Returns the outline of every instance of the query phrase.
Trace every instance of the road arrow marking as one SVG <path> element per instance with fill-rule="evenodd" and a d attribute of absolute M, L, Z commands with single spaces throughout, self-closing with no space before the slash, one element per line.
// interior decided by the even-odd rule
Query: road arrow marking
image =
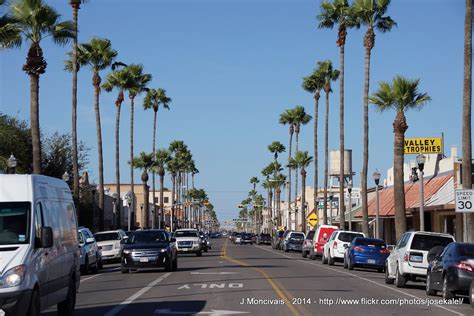
<path fill-rule="evenodd" d="M 173 311 L 170 309 L 156 309 L 154 313 L 156 315 L 190 315 L 190 314 L 201 315 L 222 316 L 227 315 L 248 314 L 249 312 L 240 311 L 220 310 L 215 310 L 198 312 L 188 311 Z"/>

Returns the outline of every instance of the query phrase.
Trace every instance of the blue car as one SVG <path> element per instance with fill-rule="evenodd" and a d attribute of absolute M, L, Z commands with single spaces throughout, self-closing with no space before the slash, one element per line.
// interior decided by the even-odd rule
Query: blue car
<path fill-rule="evenodd" d="M 360 267 L 376 269 L 380 272 L 384 272 L 385 266 L 385 262 L 390 253 L 385 242 L 380 239 L 356 237 L 347 247 L 344 258 L 344 268 L 352 270 L 356 267 Z"/>

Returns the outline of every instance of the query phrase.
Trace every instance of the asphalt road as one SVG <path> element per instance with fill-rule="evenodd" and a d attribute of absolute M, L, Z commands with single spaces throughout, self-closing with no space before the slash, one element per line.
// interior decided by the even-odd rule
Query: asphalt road
<path fill-rule="evenodd" d="M 81 276 L 81 284 L 77 299 L 75 315 L 81 316 L 106 315 L 134 315 L 138 316 L 159 315 L 342 315 L 428 315 L 432 316 L 461 315 L 474 315 L 474 311 L 467 302 L 459 305 L 427 305 L 426 298 L 441 300 L 441 297 L 427 297 L 424 291 L 424 283 L 410 283 L 406 289 L 399 289 L 392 285 L 384 284 L 384 274 L 366 270 L 347 271 L 338 263 L 334 266 L 322 265 L 320 261 L 301 258 L 300 253 L 287 253 L 273 250 L 268 246 L 234 245 L 224 239 L 213 239 L 213 248 L 201 257 L 190 255 L 179 256 L 178 271 L 167 273 L 161 270 L 137 272 L 129 274 L 121 274 L 118 265 L 108 265 L 100 274 Z M 56 311 L 52 310 L 43 314 L 50 316 L 57 315 Z"/>

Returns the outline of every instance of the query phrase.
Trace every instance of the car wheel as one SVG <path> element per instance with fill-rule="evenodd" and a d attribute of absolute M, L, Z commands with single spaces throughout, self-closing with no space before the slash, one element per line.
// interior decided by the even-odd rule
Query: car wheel
<path fill-rule="evenodd" d="M 173 262 L 172 258 L 170 258 L 166 260 L 165 265 L 165 271 L 167 272 L 171 272 L 173 269 Z"/>
<path fill-rule="evenodd" d="M 307 256 L 307 252 L 306 251 L 302 251 L 302 258 L 306 258 Z"/>
<path fill-rule="evenodd" d="M 376 270 L 380 273 L 384 273 L 385 268 L 381 267 Z"/>
<path fill-rule="evenodd" d="M 322 264 L 327 264 L 328 262 L 328 261 L 325 255 L 324 251 L 323 250 L 322 259 Z"/>
<path fill-rule="evenodd" d="M 470 303 L 472 308 L 474 308 L 474 280 L 472 280 L 471 283 L 470 287 L 469 296 Z"/>
<path fill-rule="evenodd" d="M 70 277 L 69 285 L 66 300 L 57 304 L 58 315 L 62 315 L 67 316 L 73 315 L 75 307 L 76 299 L 76 283 L 73 277 Z"/>
<path fill-rule="evenodd" d="M 455 294 L 451 291 L 449 290 L 447 280 L 448 282 L 448 279 L 446 275 L 443 278 L 443 289 L 442 293 L 443 299 L 451 299 L 455 298 Z"/>
<path fill-rule="evenodd" d="M 343 265 L 344 269 L 348 269 L 348 266 L 347 261 L 348 261 L 345 255 L 344 260 L 344 264 Z"/>
<path fill-rule="evenodd" d="M 101 270 L 103 269 L 103 262 L 101 258 L 99 258 L 98 265 L 98 269 Z"/>
<path fill-rule="evenodd" d="M 208 251 L 207 247 L 204 251 L 204 252 L 208 252 Z"/>
<path fill-rule="evenodd" d="M 35 289 L 32 294 L 30 302 L 30 306 L 29 306 L 27 315 L 30 316 L 39 316 L 40 314 L 40 300 L 39 293 L 37 289 Z"/>
<path fill-rule="evenodd" d="M 99 264 L 97 260 L 96 260 L 95 264 L 91 267 L 90 271 L 94 274 L 97 274 L 99 271 L 99 266 L 98 266 Z"/>
<path fill-rule="evenodd" d="M 399 271 L 398 264 L 397 264 L 395 280 L 395 284 L 398 288 L 402 288 L 405 287 L 406 283 L 406 277 L 402 275 Z"/>
<path fill-rule="evenodd" d="M 122 267 L 121 269 L 121 273 L 124 274 L 128 274 L 130 271 L 131 270 Z"/>
<path fill-rule="evenodd" d="M 82 276 L 83 275 L 86 275 L 90 270 L 89 262 L 88 257 L 86 257 L 84 266 L 83 267 L 81 271 Z"/>
<path fill-rule="evenodd" d="M 394 283 L 394 279 L 389 276 L 388 267 L 388 266 L 386 263 L 385 270 L 385 283 L 388 284 L 392 284 Z"/>
<path fill-rule="evenodd" d="M 331 254 L 329 252 L 328 260 L 328 264 L 332 266 L 333 265 L 335 264 L 335 260 L 332 256 L 331 258 Z"/>
<path fill-rule="evenodd" d="M 428 270 L 426 282 L 426 294 L 432 296 L 437 294 L 437 291 L 432 289 L 431 278 L 431 274 Z"/>
<path fill-rule="evenodd" d="M 178 260 L 177 255 L 174 261 L 173 260 L 173 265 L 172 269 L 173 271 L 177 271 L 178 267 Z"/>
<path fill-rule="evenodd" d="M 354 265 L 350 257 L 348 257 L 348 261 L 347 266 L 348 264 L 348 270 L 352 270 L 354 269 Z"/>
<path fill-rule="evenodd" d="M 196 253 L 196 255 L 197 257 L 201 257 L 202 256 L 202 252 L 200 251 Z"/>

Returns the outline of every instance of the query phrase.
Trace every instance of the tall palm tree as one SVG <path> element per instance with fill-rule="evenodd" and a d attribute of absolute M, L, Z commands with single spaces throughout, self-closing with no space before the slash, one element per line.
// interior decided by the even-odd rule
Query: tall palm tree
<path fill-rule="evenodd" d="M 365 57 L 364 105 L 364 146 L 363 163 L 361 175 L 362 210 L 362 228 L 364 233 L 368 234 L 368 211 L 367 188 L 368 167 L 369 153 L 369 126 L 368 107 L 370 72 L 371 52 L 375 44 L 375 29 L 383 33 L 390 31 L 396 24 L 389 16 L 385 16 L 387 10 L 391 0 L 356 0 L 353 5 L 353 13 L 357 20 L 357 24 L 362 24 L 367 26 L 367 30 L 364 37 Z"/>
<path fill-rule="evenodd" d="M 279 119 L 279 123 L 283 125 L 289 125 L 289 141 L 288 160 L 292 159 L 292 149 L 293 137 L 295 130 L 295 121 L 293 109 L 288 109 L 280 115 Z M 291 169 L 288 165 L 288 188 L 287 192 L 288 214 L 289 218 L 291 211 L 291 196 L 292 198 L 291 189 L 292 180 L 291 176 L 292 174 Z"/>
<path fill-rule="evenodd" d="M 260 182 L 258 178 L 254 176 L 255 177 L 251 177 L 250 182 L 250 184 L 254 185 L 253 186 L 253 190 L 256 191 L 256 185 Z"/>
<path fill-rule="evenodd" d="M 404 141 L 405 133 L 408 127 L 404 113 L 410 109 L 419 109 L 431 99 L 429 95 L 418 91 L 419 79 L 413 80 L 407 79 L 401 76 L 396 76 L 392 83 L 386 82 L 380 82 L 378 90 L 369 97 L 369 101 L 376 106 L 377 110 L 382 112 L 391 109 L 395 110 L 396 116 L 393 123 L 394 139 L 394 190 L 395 212 L 395 228 L 397 241 L 406 230 L 406 217 L 404 183 L 404 171 L 403 167 L 404 161 Z"/>
<path fill-rule="evenodd" d="M 20 29 L 15 22 L 16 22 L 9 13 L 5 12 L 0 17 L 0 48 L 7 48 L 5 47 L 11 48 L 20 46 L 22 41 Z M 6 0 L 0 0 L 0 7 L 3 12 L 7 5 Z"/>
<path fill-rule="evenodd" d="M 150 227 L 147 214 L 149 214 L 149 191 L 147 183 L 149 178 L 148 174 L 148 170 L 154 167 L 154 159 L 152 154 L 148 154 L 144 152 L 141 152 L 138 157 L 134 157 L 130 164 L 135 168 L 138 168 L 142 170 L 141 180 L 143 184 L 144 202 L 142 218 L 143 218 L 142 224 L 142 228 L 146 228 Z"/>
<path fill-rule="evenodd" d="M 185 160 L 185 154 L 188 150 L 187 145 L 182 141 L 177 140 L 170 143 L 169 147 L 169 151 L 173 154 L 173 167 L 175 168 L 176 172 L 175 186 L 176 190 L 175 195 L 176 193 L 177 204 L 179 204 L 184 216 L 184 209 L 181 203 L 182 198 L 182 194 L 183 175 L 183 171 Z M 184 218 L 180 219 L 183 220 Z"/>
<path fill-rule="evenodd" d="M 279 141 L 275 141 L 268 145 L 268 150 L 272 153 L 274 154 L 274 161 L 277 162 L 278 156 L 281 153 L 285 151 L 285 146 L 281 143 Z"/>
<path fill-rule="evenodd" d="M 160 207 L 159 212 L 155 212 L 155 223 L 159 222 L 159 228 L 162 228 L 161 224 L 164 223 L 164 203 L 163 199 L 164 191 L 164 183 L 165 171 L 167 166 L 171 160 L 171 153 L 166 149 L 161 149 L 156 151 L 154 156 L 155 164 L 151 171 L 158 173 L 160 180 L 160 198 L 159 196 L 160 203 Z M 162 214 L 159 219 L 158 214 Z"/>
<path fill-rule="evenodd" d="M 337 23 L 338 29 L 338 37 L 336 43 L 340 50 L 340 74 L 339 78 L 340 82 L 340 143 L 339 188 L 340 196 L 342 201 L 344 189 L 344 152 L 345 148 L 344 139 L 344 72 L 345 46 L 347 33 L 347 29 L 357 25 L 348 0 L 335 0 L 332 2 L 325 1 L 321 3 L 321 13 L 318 17 L 319 21 L 319 28 L 333 28 Z M 340 215 L 345 213 L 345 203 L 339 203 L 339 209 Z M 344 216 L 342 215 L 340 226 L 343 230 L 345 226 L 344 220 Z"/>
<path fill-rule="evenodd" d="M 324 224 L 328 224 L 327 204 L 328 172 L 328 141 L 329 109 L 329 95 L 332 91 L 331 86 L 331 81 L 337 80 L 339 76 L 339 71 L 333 68 L 332 62 L 330 60 L 326 60 L 318 63 L 318 70 L 324 80 L 324 89 L 326 97 L 326 104 L 325 127 L 325 154 L 324 189 Z"/>
<path fill-rule="evenodd" d="M 318 193 L 318 176 L 319 178 L 318 169 L 318 125 L 319 113 L 318 115 L 319 107 L 320 92 L 323 88 L 325 83 L 324 79 L 318 71 L 318 69 L 315 69 L 312 74 L 308 76 L 303 78 L 303 84 L 302 86 L 304 90 L 314 95 L 315 102 L 314 119 L 313 151 L 314 161 L 314 183 L 313 200 L 315 209 L 317 210 L 318 200 L 317 191 Z"/>
<path fill-rule="evenodd" d="M 156 131 L 157 113 L 161 105 L 165 109 L 169 110 L 169 103 L 171 103 L 171 98 L 167 97 L 164 89 L 159 88 L 157 89 L 149 89 L 146 94 L 144 101 L 143 106 L 145 110 L 149 109 L 153 109 L 154 116 L 153 123 L 153 139 L 152 150 L 155 155 L 156 141 Z M 152 189 L 153 201 L 155 201 L 155 171 L 152 174 Z"/>
<path fill-rule="evenodd" d="M 272 232 L 272 223 L 273 195 L 273 183 L 269 181 L 269 180 L 268 176 L 266 180 L 262 182 L 262 186 L 266 191 L 267 189 L 267 202 L 268 200 L 267 207 L 267 213 L 266 211 L 267 217 L 267 228 L 266 226 L 267 232 Z"/>
<path fill-rule="evenodd" d="M 27 41 L 30 45 L 25 63 L 22 68 L 30 78 L 30 122 L 32 142 L 33 168 L 33 173 L 37 174 L 41 173 L 41 145 L 39 119 L 39 83 L 40 75 L 45 73 L 47 66 L 41 46 L 41 42 L 44 38 L 51 37 L 56 44 L 65 45 L 74 35 L 73 25 L 71 21 L 60 22 L 60 16 L 54 8 L 48 5 L 41 0 L 20 0 L 13 3 L 10 7 L 10 12 L 9 17 L 14 24 L 7 23 L 0 34 L 0 43 L 1 47 L 9 48 L 20 47 L 23 40 Z"/>
<path fill-rule="evenodd" d="M 309 123 L 312 118 L 309 114 L 306 113 L 304 107 L 300 106 L 296 106 L 293 110 L 293 114 L 295 127 L 295 138 L 296 142 L 295 153 L 299 151 L 299 135 L 301 127 L 301 125 L 305 125 Z M 299 165 L 295 170 L 295 207 L 297 207 L 298 184 L 298 171 Z"/>
<path fill-rule="evenodd" d="M 99 186 L 98 190 L 99 196 L 98 207 L 99 205 L 99 229 L 104 230 L 104 215 L 105 203 L 103 159 L 102 132 L 101 125 L 100 108 L 99 104 L 100 102 L 101 80 L 100 71 L 101 71 L 110 67 L 114 61 L 117 55 L 117 51 L 113 49 L 110 40 L 94 37 L 89 42 L 78 45 L 77 51 L 77 64 L 81 67 L 89 67 L 92 71 L 92 82 L 94 89 L 94 106 L 96 125 L 98 157 Z M 73 61 L 70 59 L 66 61 L 66 70 L 72 70 Z"/>
<path fill-rule="evenodd" d="M 192 179 L 192 188 L 196 187 L 195 186 L 195 181 L 194 183 L 195 175 L 198 174 L 199 174 L 199 170 L 196 168 L 194 160 L 193 159 L 192 166 L 193 166 L 192 169 L 191 173 Z"/>
<path fill-rule="evenodd" d="M 70 4 L 73 10 L 73 41 L 71 57 L 72 71 L 72 154 L 73 176 L 73 190 L 74 196 L 77 200 L 79 197 L 79 180 L 78 157 L 77 134 L 77 75 L 79 68 L 77 60 L 78 48 L 78 12 L 80 8 L 80 4 L 84 2 L 84 0 L 70 0 Z"/>
<path fill-rule="evenodd" d="M 463 188 L 468 189 L 472 189 L 472 172 L 471 168 L 472 160 L 472 146 L 471 123 L 472 89 L 472 4 L 473 0 L 466 0 L 466 9 L 464 25 L 464 69 L 463 92 L 463 113 L 462 124 L 463 128 L 462 135 L 462 167 L 463 171 L 462 178 Z M 474 242 L 474 216 L 471 214 L 467 214 L 468 218 L 467 228 L 468 226 L 468 242 Z"/>
<path fill-rule="evenodd" d="M 283 185 L 284 185 L 286 180 L 286 176 L 284 174 L 278 173 L 272 180 L 274 185 L 276 198 L 275 196 L 276 205 L 277 219 L 277 224 L 278 226 L 282 226 L 282 222 L 281 205 L 281 189 Z"/>
<path fill-rule="evenodd" d="M 124 92 L 128 87 L 130 79 L 130 74 L 126 66 L 125 68 L 116 70 L 107 75 L 106 80 L 102 85 L 102 87 L 105 91 L 110 92 L 114 89 L 117 89 L 118 91 L 117 97 L 115 101 L 116 112 L 115 129 L 115 166 L 116 188 L 116 192 L 119 199 L 120 199 L 120 154 L 120 140 L 119 136 L 120 126 L 120 119 L 121 105 L 124 100 Z M 120 203 L 115 203 L 117 209 L 115 214 L 117 214 L 116 218 L 119 228 L 121 225 L 121 208 Z"/>
<path fill-rule="evenodd" d="M 306 232 L 306 196 L 305 192 L 306 186 L 306 169 L 311 163 L 313 159 L 308 153 L 307 151 L 296 151 L 294 160 L 295 160 L 297 166 L 301 169 L 302 183 L 302 196 L 301 200 L 302 210 L 300 216 L 300 220 L 303 232 Z"/>
<path fill-rule="evenodd" d="M 152 79 L 151 74 L 143 74 L 143 66 L 138 64 L 131 64 L 127 66 L 129 74 L 129 81 L 127 85 L 127 89 L 129 94 L 130 106 L 130 159 L 133 159 L 134 147 L 134 101 L 136 96 L 141 93 L 147 90 L 147 85 Z M 132 210 L 135 212 L 136 207 L 135 202 L 134 179 L 134 169 L 132 165 L 130 168 L 130 180 L 132 196 Z M 155 204 L 153 199 L 153 209 L 155 209 Z"/>
<path fill-rule="evenodd" d="M 178 171 L 178 167 L 177 160 L 173 157 L 171 157 L 171 159 L 167 164 L 167 169 L 169 174 L 170 174 L 172 186 L 171 193 L 171 211 L 170 226 L 170 230 L 173 231 L 174 227 L 175 215 L 176 193 L 176 183 Z"/>

